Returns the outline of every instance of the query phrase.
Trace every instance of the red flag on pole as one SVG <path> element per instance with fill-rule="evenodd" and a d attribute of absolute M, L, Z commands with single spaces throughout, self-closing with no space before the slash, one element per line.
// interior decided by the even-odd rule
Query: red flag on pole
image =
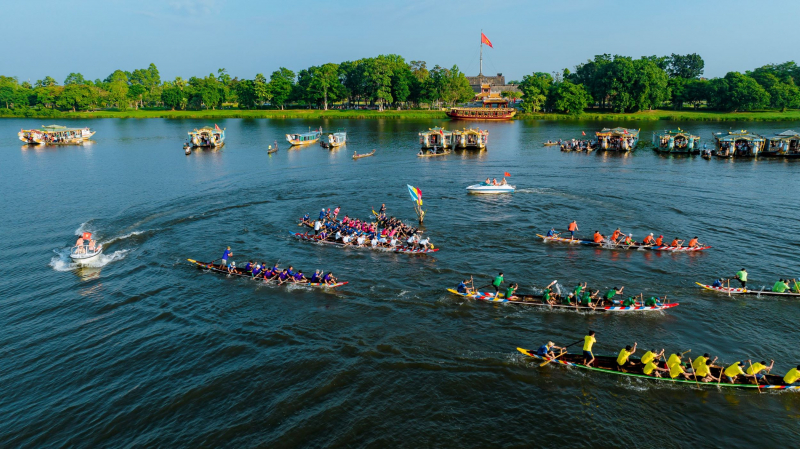
<path fill-rule="evenodd" d="M 582 135 L 585 136 L 586 136 L 586 134 L 583 130 L 582 132 Z"/>
<path fill-rule="evenodd" d="M 504 172 L 504 176 L 506 177 L 510 177 L 511 176 L 508 172 Z"/>
<path fill-rule="evenodd" d="M 488 38 L 484 33 L 481 33 L 481 43 L 488 45 L 491 48 L 493 48 L 493 46 L 491 42 Z"/>
<path fill-rule="evenodd" d="M 215 124 L 215 130 L 217 131 L 221 131 L 221 129 L 217 126 L 219 125 Z"/>

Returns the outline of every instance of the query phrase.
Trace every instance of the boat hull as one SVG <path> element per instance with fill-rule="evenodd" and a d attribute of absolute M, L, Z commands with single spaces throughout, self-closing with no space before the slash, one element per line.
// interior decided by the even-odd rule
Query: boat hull
<path fill-rule="evenodd" d="M 696 282 L 696 284 L 706 290 L 712 291 L 724 294 L 739 295 L 767 296 L 784 297 L 793 297 L 800 298 L 800 293 L 786 292 L 774 292 L 770 290 L 750 290 L 745 288 L 727 287 L 716 287 L 709 285 Z"/>
<path fill-rule="evenodd" d="M 373 247 L 350 245 L 345 245 L 341 243 L 325 240 L 321 240 L 311 235 L 299 233 L 289 233 L 302 241 L 306 241 L 321 244 L 325 244 L 342 248 L 366 249 L 385 252 L 390 252 L 408 254 L 428 254 L 436 252 L 440 249 L 437 248 L 427 249 L 417 249 L 405 246 L 400 246 L 392 248 L 386 247 Z"/>
<path fill-rule="evenodd" d="M 587 306 L 580 306 L 560 304 L 551 305 L 546 303 L 541 300 L 542 296 L 538 295 L 520 295 L 520 300 L 512 300 L 506 299 L 502 293 L 497 294 L 489 292 L 478 292 L 468 295 L 457 291 L 453 289 L 447 289 L 450 293 L 467 298 L 480 300 L 486 302 L 515 304 L 519 305 L 543 307 L 551 309 L 561 309 L 582 312 L 595 312 L 599 313 L 608 312 L 657 312 L 678 306 L 680 303 L 670 303 L 657 306 L 608 306 L 591 308 Z"/>
<path fill-rule="evenodd" d="M 445 114 L 452 119 L 463 120 L 478 120 L 487 121 L 510 120 L 516 115 L 516 110 L 512 109 L 476 108 L 453 108 Z"/>
<path fill-rule="evenodd" d="M 71 253 L 70 257 L 72 261 L 78 264 L 90 264 L 95 262 L 99 259 L 102 254 L 103 250 L 99 249 L 98 251 L 92 254 L 81 254 Z"/>
<path fill-rule="evenodd" d="M 472 194 L 495 194 L 514 193 L 516 187 L 512 186 L 493 186 L 473 185 L 466 188 L 467 191 Z"/>
<path fill-rule="evenodd" d="M 676 247 L 663 245 L 659 246 L 653 246 L 636 243 L 631 245 L 617 244 L 597 243 L 593 241 L 580 239 L 573 239 L 558 237 L 547 237 L 536 233 L 537 237 L 542 238 L 544 242 L 554 242 L 570 244 L 578 244 L 608 249 L 641 250 L 663 251 L 680 252 L 694 252 L 701 251 L 712 248 L 711 246 L 693 247 Z"/>
<path fill-rule="evenodd" d="M 253 278 L 251 272 L 247 272 L 243 270 L 237 269 L 232 273 L 229 273 L 226 268 L 216 264 L 204 262 L 200 262 L 192 259 L 187 259 L 188 261 L 196 266 L 200 269 L 205 269 L 214 272 L 228 275 L 228 274 L 251 279 L 268 284 L 278 285 L 277 281 L 266 280 L 262 278 L 258 279 Z M 348 282 L 339 282 L 331 285 L 324 283 L 294 283 L 288 282 L 292 285 L 298 285 L 311 287 L 332 289 L 338 287 L 348 284 Z"/>

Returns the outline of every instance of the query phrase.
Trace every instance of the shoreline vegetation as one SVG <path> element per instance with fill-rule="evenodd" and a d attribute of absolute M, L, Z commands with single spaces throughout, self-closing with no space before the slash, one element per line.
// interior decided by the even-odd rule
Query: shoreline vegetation
<path fill-rule="evenodd" d="M 229 118 L 252 119 L 437 119 L 450 120 L 443 110 L 408 109 L 402 110 L 344 110 L 332 109 L 326 110 L 310 109 L 263 110 L 241 109 L 192 110 L 145 109 L 131 110 L 104 110 L 87 112 L 20 110 L 0 109 L 0 118 L 43 118 L 62 119 L 129 118 L 140 119 L 154 118 L 175 119 L 222 119 Z M 524 112 L 518 113 L 514 120 L 565 120 L 588 121 L 657 121 L 661 120 L 678 121 L 800 121 L 800 110 L 790 110 L 784 111 L 772 110 L 741 112 L 725 112 L 702 110 L 685 110 L 679 111 L 663 109 L 626 113 L 589 110 L 579 115 L 558 113 Z"/>

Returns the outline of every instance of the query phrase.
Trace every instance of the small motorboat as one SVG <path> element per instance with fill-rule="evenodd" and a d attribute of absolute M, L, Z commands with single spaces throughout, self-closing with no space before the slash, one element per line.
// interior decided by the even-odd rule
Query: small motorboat
<path fill-rule="evenodd" d="M 473 185 L 466 188 L 468 193 L 481 194 L 495 194 L 510 193 L 514 193 L 516 187 L 507 184 L 503 185 L 494 185 L 483 183 Z"/>
<path fill-rule="evenodd" d="M 92 238 L 92 234 L 88 232 L 84 232 L 78 240 L 75 246 L 70 249 L 70 257 L 75 263 L 82 264 L 88 264 L 96 261 L 101 256 L 103 249 L 102 244 L 97 244 Z"/>
<path fill-rule="evenodd" d="M 190 155 L 192 153 L 191 144 L 187 142 L 187 143 L 184 144 L 183 148 L 185 152 L 186 155 Z"/>

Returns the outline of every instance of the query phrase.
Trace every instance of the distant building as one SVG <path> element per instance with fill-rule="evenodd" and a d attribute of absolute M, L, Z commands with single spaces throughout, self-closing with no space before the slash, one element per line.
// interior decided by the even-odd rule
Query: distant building
<path fill-rule="evenodd" d="M 489 98 L 500 98 L 503 91 L 520 92 L 517 86 L 513 85 L 506 85 L 505 78 L 502 73 L 498 73 L 497 76 L 487 76 L 480 74 L 477 76 L 467 76 L 469 83 L 476 95 L 472 101 L 480 101 Z"/>

